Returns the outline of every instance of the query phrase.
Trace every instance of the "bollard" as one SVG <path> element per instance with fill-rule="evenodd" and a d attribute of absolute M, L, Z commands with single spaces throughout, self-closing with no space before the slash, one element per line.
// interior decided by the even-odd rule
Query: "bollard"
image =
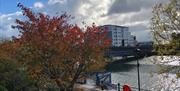
<path fill-rule="evenodd" d="M 118 83 L 117 86 L 118 91 L 120 91 L 120 83 Z"/>
<path fill-rule="evenodd" d="M 130 87 L 131 86 L 125 85 L 123 87 L 123 91 L 132 91 Z"/>

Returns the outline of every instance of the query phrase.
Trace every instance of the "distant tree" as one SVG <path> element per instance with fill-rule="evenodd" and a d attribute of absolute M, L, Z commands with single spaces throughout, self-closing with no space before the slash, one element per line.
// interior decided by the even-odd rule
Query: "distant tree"
<path fill-rule="evenodd" d="M 176 57 L 176 61 L 178 61 L 180 59 L 179 55 L 180 57 L 180 4 L 179 0 L 170 0 L 170 2 L 166 4 L 157 4 L 153 9 L 153 16 L 151 20 L 151 25 L 154 41 L 154 48 L 158 54 L 159 55 L 160 55 L 162 59 L 167 58 L 168 55 L 170 57 L 174 56 Z M 163 74 L 161 75 L 168 74 L 164 76 L 165 78 L 163 81 L 164 83 L 160 85 L 167 84 L 165 81 L 166 77 L 168 77 L 169 73 L 167 72 L 176 72 L 178 79 L 180 76 L 180 71 L 179 73 L 180 67 L 180 66 L 172 66 L 168 67 L 162 67 L 162 70 L 159 72 Z M 173 81 L 167 81 L 173 83 L 168 86 L 166 86 L 164 87 L 168 89 L 167 90 L 173 89 L 169 87 L 172 86 L 176 86 L 173 91 L 175 91 L 178 89 L 179 89 L 178 83 L 175 85 L 171 85 L 175 83 L 175 80 L 171 80 Z M 156 60 L 161 63 L 167 63 L 175 61 L 173 60 L 168 60 L 164 62 L 161 61 L 163 60 Z M 165 55 L 167 56 L 164 56 Z"/>
<path fill-rule="evenodd" d="M 180 33 L 172 33 L 172 40 L 169 42 L 172 43 L 173 46 L 175 46 L 175 49 L 174 54 L 180 56 Z M 179 29 L 179 31 L 180 31 L 180 30 Z"/>
<path fill-rule="evenodd" d="M 152 31 L 155 44 L 154 46 L 156 50 L 159 54 L 179 55 L 180 51 L 179 52 L 180 46 L 179 47 L 180 43 L 179 38 L 180 32 L 180 3 L 179 5 L 178 0 L 170 0 L 170 3 L 165 5 L 160 4 L 156 5 L 153 9 L 153 16 L 151 20 L 152 24 Z"/>
<path fill-rule="evenodd" d="M 27 20 L 21 20 L 17 19 L 16 22 L 17 25 L 12 27 L 18 29 L 21 33 L 19 37 L 14 37 L 13 41 L 14 45 L 17 49 L 14 55 L 19 62 L 26 66 L 29 73 L 32 77 L 37 78 L 41 78 L 48 79 L 56 83 L 59 87 L 65 91 L 71 91 L 74 89 L 74 85 L 77 79 L 87 72 L 95 71 L 99 69 L 103 68 L 105 63 L 104 52 L 106 48 L 110 45 L 110 41 L 107 37 L 107 32 L 101 29 L 93 24 L 92 26 L 88 26 L 83 30 L 76 25 L 69 24 L 69 20 L 71 20 L 71 16 L 70 16 L 65 13 L 60 16 L 56 16 L 52 17 L 41 13 L 36 13 L 32 12 L 29 8 L 24 7 L 21 3 L 17 5 L 23 10 L 23 14 Z"/>

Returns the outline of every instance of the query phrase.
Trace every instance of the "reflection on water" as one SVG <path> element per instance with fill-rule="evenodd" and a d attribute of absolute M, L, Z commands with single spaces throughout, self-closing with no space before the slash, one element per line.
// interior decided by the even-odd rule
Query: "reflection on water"
<path fill-rule="evenodd" d="M 116 84 L 119 83 L 122 85 L 126 84 L 130 85 L 130 86 L 135 88 L 134 90 L 136 91 L 137 90 L 136 88 L 138 87 L 137 82 L 137 69 L 136 60 L 130 59 L 131 60 L 121 61 L 117 62 L 117 61 L 107 66 L 107 71 L 112 72 L 112 83 Z M 152 62 L 150 62 L 150 59 L 153 57 L 147 57 L 149 58 L 139 59 L 140 65 L 140 76 L 141 88 L 145 91 L 151 90 L 152 87 L 153 89 L 154 84 L 157 83 L 158 79 L 157 76 L 158 74 L 156 73 L 160 70 L 159 66 L 160 67 L 159 65 L 152 64 Z"/>

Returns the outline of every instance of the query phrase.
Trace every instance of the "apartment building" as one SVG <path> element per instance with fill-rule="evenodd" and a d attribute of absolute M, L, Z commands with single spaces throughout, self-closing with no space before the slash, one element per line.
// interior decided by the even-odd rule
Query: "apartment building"
<path fill-rule="evenodd" d="M 111 39 L 112 39 L 112 46 L 114 47 L 118 47 L 125 46 L 123 47 L 132 46 L 130 47 L 136 46 L 137 40 L 136 42 L 136 37 L 130 34 L 132 33 L 129 32 L 129 28 L 125 26 L 110 25 L 104 25 L 100 27 L 108 31 L 109 33 L 108 37 Z"/>

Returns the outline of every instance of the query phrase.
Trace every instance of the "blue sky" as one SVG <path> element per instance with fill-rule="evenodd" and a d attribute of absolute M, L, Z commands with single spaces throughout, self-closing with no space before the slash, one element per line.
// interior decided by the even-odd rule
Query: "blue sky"
<path fill-rule="evenodd" d="M 51 16 L 52 16 L 66 12 L 71 15 L 75 17 L 74 22 L 79 25 L 82 26 L 82 22 L 84 22 L 88 25 L 94 23 L 97 25 L 102 25 L 111 24 L 115 25 L 128 26 L 131 33 L 136 36 L 138 41 L 148 41 L 152 40 L 150 26 L 150 20 L 152 16 L 152 8 L 155 4 L 167 2 L 169 0 L 0 0 L 0 38 L 5 37 L 17 36 L 18 35 L 18 31 L 11 28 L 11 26 L 15 24 L 15 19 L 22 19 L 22 15 L 21 10 L 16 6 L 19 2 L 26 6 L 26 7 L 30 8 L 34 11 L 38 12 L 42 12 Z"/>
<path fill-rule="evenodd" d="M 19 2 L 23 4 L 27 7 L 32 7 L 35 2 L 39 1 L 44 3 L 48 1 L 46 0 L 0 0 L 0 13 L 3 14 L 13 13 L 20 10 L 19 9 L 17 6 L 17 5 Z"/>

